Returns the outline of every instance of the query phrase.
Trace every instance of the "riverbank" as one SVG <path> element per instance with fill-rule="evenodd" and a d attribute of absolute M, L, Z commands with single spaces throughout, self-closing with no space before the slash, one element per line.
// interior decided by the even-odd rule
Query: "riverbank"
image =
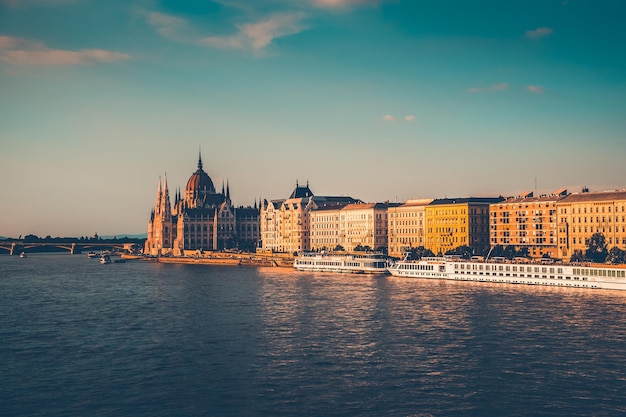
<path fill-rule="evenodd" d="M 122 259 L 130 259 L 143 260 L 163 263 L 184 264 L 198 264 L 211 265 L 234 266 L 253 266 L 276 267 L 293 267 L 294 257 L 247 254 L 244 253 L 240 254 L 216 252 L 217 253 L 204 253 L 206 254 L 190 257 L 148 257 L 133 255 L 121 255 Z"/>

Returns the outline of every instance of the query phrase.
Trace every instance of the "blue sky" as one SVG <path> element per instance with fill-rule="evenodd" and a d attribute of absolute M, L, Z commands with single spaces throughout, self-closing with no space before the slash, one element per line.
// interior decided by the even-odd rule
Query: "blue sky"
<path fill-rule="evenodd" d="M 564 186 L 576 192 L 584 185 L 594 190 L 619 189 L 626 187 L 626 30 L 622 22 L 626 7 L 622 0 L 502 0 L 476 1 L 262 0 L 174 1 L 0 0 L 0 235 L 82 236 L 145 232 L 160 176 L 166 175 L 171 192 L 184 185 L 196 167 L 198 148 L 202 149 L 204 167 L 218 188 L 227 180 L 235 205 L 250 205 L 260 198 L 275 199 L 288 196 L 297 182 L 309 182 L 314 193 L 321 195 L 349 195 L 367 201 L 399 201 L 424 197 L 514 195 L 533 188 L 544 194 Z"/>

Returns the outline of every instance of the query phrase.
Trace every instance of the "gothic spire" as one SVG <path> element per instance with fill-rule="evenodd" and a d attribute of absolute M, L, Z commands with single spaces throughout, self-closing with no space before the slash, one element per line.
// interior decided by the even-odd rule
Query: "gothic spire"
<path fill-rule="evenodd" d="M 201 158 L 201 150 L 199 145 L 199 151 L 198 168 L 200 170 L 202 170 L 203 166 Z"/>
<path fill-rule="evenodd" d="M 171 206 L 170 202 L 168 186 L 167 181 L 167 175 L 165 172 L 165 175 L 163 183 L 163 190 L 162 192 L 160 206 L 161 204 L 161 211 L 164 215 L 169 216 L 171 213 Z"/>
<path fill-rule="evenodd" d="M 161 178 L 159 175 L 159 178 L 157 192 L 155 204 L 155 210 L 158 214 L 162 196 L 162 185 Z"/>

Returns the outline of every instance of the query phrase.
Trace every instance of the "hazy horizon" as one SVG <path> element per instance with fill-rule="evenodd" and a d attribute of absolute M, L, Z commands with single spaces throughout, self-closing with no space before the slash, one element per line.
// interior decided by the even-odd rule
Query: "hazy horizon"
<path fill-rule="evenodd" d="M 139 0 L 96 3 L 79 0 L 0 0 L 0 235 L 77 236 L 136 234 L 145 233 L 160 178 L 167 176 L 171 199 L 195 170 L 200 147 L 205 170 L 219 190 L 228 181 L 233 204 L 248 206 L 261 199 L 287 198 L 297 183 L 307 182 L 316 195 L 349 195 L 367 202 L 450 197 L 517 195 L 529 189 L 544 195 L 563 187 L 572 192 L 626 188 L 626 30 L 621 22 L 626 6 L 622 1 L 561 0 L 428 2 L 395 0 L 224 0 L 204 1 Z"/>

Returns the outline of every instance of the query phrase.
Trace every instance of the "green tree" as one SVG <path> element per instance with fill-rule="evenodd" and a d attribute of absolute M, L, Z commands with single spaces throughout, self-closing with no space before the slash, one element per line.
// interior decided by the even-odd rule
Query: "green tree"
<path fill-rule="evenodd" d="M 515 246 L 508 245 L 504 248 L 503 252 L 503 256 L 508 259 L 511 260 L 517 256 L 517 251 L 515 247 Z"/>
<path fill-rule="evenodd" d="M 505 256 L 505 252 L 504 247 L 500 245 L 496 245 L 491 248 L 491 252 L 489 256 L 492 257 L 503 257 Z"/>
<path fill-rule="evenodd" d="M 516 251 L 516 256 L 519 257 L 524 257 L 528 258 L 529 256 L 529 250 L 527 247 L 523 247 Z"/>
<path fill-rule="evenodd" d="M 618 247 L 614 247 L 609 250 L 608 255 L 606 259 L 606 262 L 613 264 L 621 264 L 626 263 L 626 252 Z"/>
<path fill-rule="evenodd" d="M 570 262 L 581 262 L 584 260 L 584 256 L 583 255 L 582 250 L 575 250 L 572 254 L 570 258 Z"/>
<path fill-rule="evenodd" d="M 434 256 L 434 254 L 431 250 L 427 249 L 423 246 L 418 246 L 420 247 L 412 248 L 409 250 L 410 256 L 411 259 L 418 260 L 424 257 L 430 257 Z"/>
<path fill-rule="evenodd" d="M 458 255 L 462 257 L 464 259 L 470 259 L 473 253 L 472 249 L 468 246 L 460 246 L 450 251 L 446 252 L 446 255 Z"/>
<path fill-rule="evenodd" d="M 604 263 L 608 255 L 608 252 L 606 244 L 606 239 L 602 233 L 595 233 L 588 239 L 588 248 L 585 254 L 585 258 L 593 262 L 600 263 Z"/>

